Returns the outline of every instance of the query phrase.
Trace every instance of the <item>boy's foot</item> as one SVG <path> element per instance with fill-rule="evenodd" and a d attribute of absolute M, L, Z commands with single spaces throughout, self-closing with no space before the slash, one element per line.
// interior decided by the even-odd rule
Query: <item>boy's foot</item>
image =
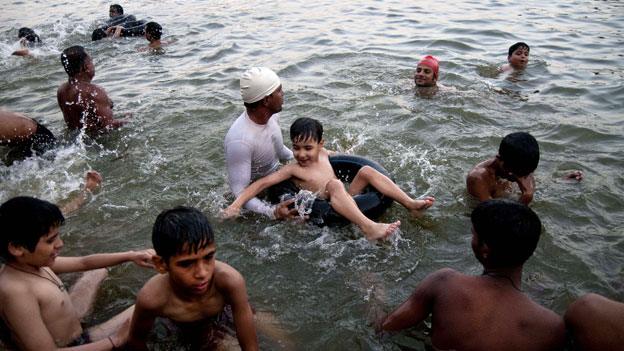
<path fill-rule="evenodd" d="M 408 209 L 413 217 L 420 217 L 422 214 L 422 212 L 432 206 L 435 200 L 435 198 L 430 196 L 428 196 L 422 199 L 413 200 L 412 204 L 408 207 Z"/>
<path fill-rule="evenodd" d="M 371 241 L 374 240 L 386 239 L 390 236 L 397 230 L 399 229 L 401 222 L 397 220 L 396 222 L 387 224 L 388 223 L 375 223 L 368 228 L 362 228 L 367 239 Z"/>

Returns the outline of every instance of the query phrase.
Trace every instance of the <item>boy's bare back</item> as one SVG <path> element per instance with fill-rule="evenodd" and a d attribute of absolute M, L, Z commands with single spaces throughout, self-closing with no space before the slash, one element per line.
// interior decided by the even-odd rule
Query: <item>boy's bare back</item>
<path fill-rule="evenodd" d="M 437 349 L 478 350 L 556 350 L 563 347 L 565 328 L 562 318 L 553 312 L 538 305 L 514 287 L 508 279 L 498 276 L 468 276 L 450 269 L 442 269 L 428 276 L 417 288 L 413 295 L 394 313 L 385 321 L 383 328 L 390 330 L 399 329 L 412 320 L 423 319 L 432 312 L 432 343 Z"/>

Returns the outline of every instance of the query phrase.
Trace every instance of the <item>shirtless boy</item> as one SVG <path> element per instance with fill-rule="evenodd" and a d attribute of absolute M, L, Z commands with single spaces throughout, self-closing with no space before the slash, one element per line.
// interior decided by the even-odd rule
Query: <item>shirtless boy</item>
<path fill-rule="evenodd" d="M 465 275 L 449 268 L 442 269 L 427 276 L 404 303 L 381 321 L 380 329 L 388 331 L 400 330 L 417 325 L 431 314 L 432 324 L 431 341 L 437 350 L 558 350 L 564 348 L 565 328 L 562 317 L 534 302 L 521 291 L 521 277 L 524 262 L 531 256 L 538 242 L 541 231 L 541 224 L 537 215 L 525 205 L 505 200 L 489 200 L 478 205 L 472 213 L 472 250 L 484 269 L 483 274 L 478 276 Z"/>
<path fill-rule="evenodd" d="M 397 230 L 400 225 L 400 220 L 389 224 L 383 223 L 377 223 L 368 218 L 360 211 L 352 197 L 360 193 L 369 185 L 406 207 L 412 214 L 416 215 L 433 204 L 434 198 L 430 197 L 420 200 L 413 200 L 391 180 L 371 167 L 365 166 L 360 169 L 350 185 L 348 192 L 340 180 L 336 177 L 329 161 L 330 152 L 324 148 L 323 131 L 322 125 L 316 120 L 309 118 L 299 118 L 291 125 L 290 132 L 294 156 L 297 162 L 286 165 L 278 171 L 256 181 L 246 188 L 229 207 L 223 211 L 223 217 L 227 218 L 239 215 L 241 207 L 260 192 L 268 187 L 291 178 L 299 188 L 317 193 L 320 198 L 328 199 L 333 209 L 356 225 L 361 229 L 368 240 L 374 240 L 386 238 Z"/>
<path fill-rule="evenodd" d="M 56 205 L 31 197 L 17 197 L 7 201 L 0 206 L 0 256 L 6 263 L 0 271 L 0 315 L 11 336 L 11 340 L 20 350 L 54 350 L 81 345 L 74 350 L 110 350 L 126 341 L 127 325 L 132 312 L 132 307 L 104 323 L 86 330 L 81 325 L 81 318 L 87 314 L 93 302 L 98 287 L 107 274 L 106 269 L 97 269 L 131 261 L 143 267 L 151 267 L 151 252 L 147 251 L 98 254 L 80 257 L 58 257 L 60 250 L 63 246 L 59 230 L 65 219 Z M 57 274 L 62 273 L 95 270 L 84 274 L 68 292 Z"/>
<path fill-rule="evenodd" d="M 209 350 L 217 349 L 224 342 L 223 335 L 230 328 L 234 328 L 241 350 L 257 350 L 258 346 L 252 310 L 248 301 L 245 282 L 241 274 L 226 263 L 216 260 L 216 247 L 212 230 L 205 215 L 195 208 L 177 207 L 159 214 L 153 227 L 152 240 L 156 254 L 153 258 L 155 266 L 160 274 L 150 279 L 138 293 L 136 306 L 132 319 L 128 347 L 132 350 L 147 350 L 146 340 L 156 317 L 168 318 L 182 329 L 182 336 L 203 338 L 203 340 L 188 340 L 198 342 Z M 188 335 L 199 331 L 200 335 Z"/>
<path fill-rule="evenodd" d="M 508 50 L 508 64 L 503 65 L 500 70 L 504 72 L 515 70 L 520 70 L 525 69 L 528 63 L 529 59 L 530 48 L 525 42 L 519 42 L 512 45 Z"/>
<path fill-rule="evenodd" d="M 154 22 L 148 22 L 145 26 L 145 38 L 149 43 L 147 49 L 157 50 L 162 48 L 162 46 L 168 44 L 161 41 L 162 31 L 162 27 L 158 23 Z"/>
<path fill-rule="evenodd" d="M 517 183 L 521 192 L 519 201 L 524 204 L 528 204 L 532 201 L 535 189 L 535 182 L 533 173 L 538 164 L 540 155 L 539 146 L 535 138 L 526 132 L 516 132 L 505 136 L 500 144 L 498 153 L 495 157 L 477 164 L 467 175 L 466 182 L 468 192 L 480 201 L 506 196 L 512 186 L 511 182 Z"/>
<path fill-rule="evenodd" d="M 95 68 L 91 58 L 81 46 L 74 46 L 64 50 L 61 56 L 61 62 L 68 75 L 68 81 L 62 84 L 57 91 L 57 100 L 67 125 L 70 130 L 85 128 L 85 132 L 92 137 L 102 134 L 123 125 L 127 121 L 113 118 L 113 104 L 103 88 L 91 83 L 95 73 Z"/>
<path fill-rule="evenodd" d="M 565 322 L 568 329 L 572 335 L 575 350 L 591 350 L 612 351 L 621 350 L 624 343 L 624 304 L 593 293 L 585 295 L 577 300 L 569 306 L 565 314 Z"/>

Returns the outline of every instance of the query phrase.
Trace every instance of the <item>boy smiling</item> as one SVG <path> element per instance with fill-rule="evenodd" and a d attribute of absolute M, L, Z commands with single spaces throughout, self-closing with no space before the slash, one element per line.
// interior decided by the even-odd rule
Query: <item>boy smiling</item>
<path fill-rule="evenodd" d="M 329 160 L 330 152 L 324 148 L 323 128 L 319 121 L 309 118 L 299 118 L 291 125 L 290 134 L 293 145 L 293 153 L 297 162 L 289 164 L 272 174 L 256 181 L 246 188 L 229 207 L 223 211 L 222 216 L 226 218 L 238 216 L 242 206 L 260 192 L 270 186 L 291 178 L 299 188 L 317 193 L 320 198 L 329 199 L 333 209 L 356 225 L 361 229 L 368 240 L 385 239 L 400 227 L 400 221 L 388 224 L 375 222 L 368 218 L 360 211 L 352 197 L 358 194 L 370 185 L 385 195 L 399 202 L 414 215 L 418 215 L 421 211 L 431 206 L 435 200 L 432 196 L 421 200 L 415 200 L 411 198 L 404 192 L 390 179 L 369 166 L 365 166 L 360 169 L 350 185 L 347 193 L 342 183 L 335 175 Z"/>

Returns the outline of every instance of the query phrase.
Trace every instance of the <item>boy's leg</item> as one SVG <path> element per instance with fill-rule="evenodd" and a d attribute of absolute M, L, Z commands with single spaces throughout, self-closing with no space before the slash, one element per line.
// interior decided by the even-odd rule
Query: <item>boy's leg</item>
<path fill-rule="evenodd" d="M 345 189 L 341 181 L 337 179 L 333 179 L 328 182 L 326 186 L 326 190 L 329 195 L 330 200 L 330 204 L 334 210 L 359 227 L 364 233 L 368 240 L 374 240 L 386 238 L 400 227 L 400 220 L 390 224 L 380 223 L 376 223 L 368 218 L 360 211 L 352 197 Z"/>
<path fill-rule="evenodd" d="M 410 211 L 414 215 L 419 215 L 421 211 L 426 209 L 432 205 L 434 201 L 434 197 L 427 197 L 421 200 L 415 200 L 410 197 L 395 184 L 391 179 L 369 166 L 363 166 L 358 172 L 351 183 L 349 189 L 349 194 L 353 196 L 362 192 L 366 186 L 370 185 L 386 196 L 387 196 L 398 202 Z"/>
<path fill-rule="evenodd" d="M 127 329 L 125 335 L 127 339 L 127 333 L 129 333 L 130 321 L 132 317 L 134 310 L 134 304 L 125 310 L 115 316 L 107 321 L 101 324 L 89 328 L 89 335 L 92 341 L 95 341 L 103 339 L 117 332 L 122 327 Z"/>
<path fill-rule="evenodd" d="M 98 289 L 101 283 L 107 276 L 107 270 L 103 268 L 84 272 L 82 276 L 78 280 L 69 290 L 69 295 L 75 310 L 79 319 L 81 319 L 88 314 L 92 307 Z"/>

